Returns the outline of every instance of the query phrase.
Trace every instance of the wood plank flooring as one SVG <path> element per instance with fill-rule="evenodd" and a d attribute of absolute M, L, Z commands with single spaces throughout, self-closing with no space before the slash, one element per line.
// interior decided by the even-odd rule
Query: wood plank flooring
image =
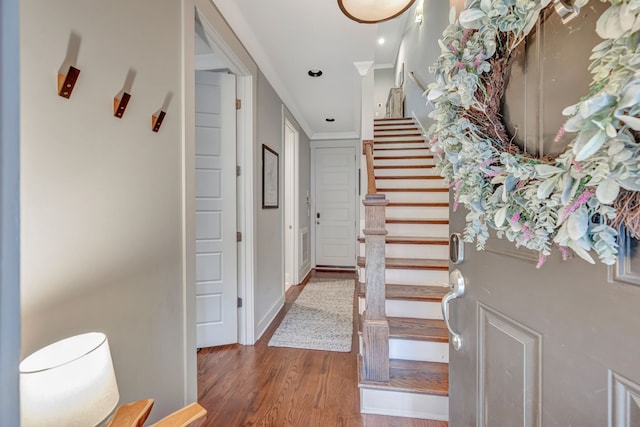
<path fill-rule="evenodd" d="M 293 286 L 287 293 L 285 306 L 264 336 L 253 346 L 233 345 L 203 349 L 198 354 L 198 389 L 199 403 L 207 409 L 208 415 L 205 425 L 226 427 L 247 426 L 279 427 L 284 426 L 339 427 L 447 427 L 447 422 L 359 414 L 359 393 L 357 381 L 357 331 L 354 330 L 353 347 L 351 353 L 343 353 L 271 347 L 267 346 L 269 339 L 304 286 Z M 355 278 L 354 273 L 323 273 L 315 272 L 313 277 L 334 278 Z M 358 312 L 354 306 L 354 317 Z"/>

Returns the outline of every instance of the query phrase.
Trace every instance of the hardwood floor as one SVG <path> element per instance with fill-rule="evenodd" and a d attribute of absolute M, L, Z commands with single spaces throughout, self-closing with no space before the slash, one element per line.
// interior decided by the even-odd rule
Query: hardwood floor
<path fill-rule="evenodd" d="M 269 329 L 254 346 L 231 345 L 204 349 L 198 353 L 198 387 L 199 403 L 208 410 L 206 425 L 227 427 L 246 426 L 262 426 L 269 427 L 292 426 L 329 427 L 337 426 L 352 427 L 447 427 L 445 422 L 360 414 L 356 367 L 358 338 L 355 329 L 352 352 L 346 353 L 271 347 L 267 346 L 269 339 L 304 286 L 294 286 L 287 292 L 285 306 Z M 354 273 L 325 273 L 315 272 L 313 277 L 334 278 L 356 278 Z M 358 313 L 354 307 L 354 317 Z"/>

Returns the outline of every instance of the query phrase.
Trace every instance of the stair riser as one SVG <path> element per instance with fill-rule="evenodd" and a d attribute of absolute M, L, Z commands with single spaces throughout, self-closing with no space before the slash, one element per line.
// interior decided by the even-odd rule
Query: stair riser
<path fill-rule="evenodd" d="M 435 168 L 417 168 L 413 169 L 376 169 L 375 172 L 376 177 L 393 176 L 419 176 L 424 175 L 435 176 L 439 176 Z"/>
<path fill-rule="evenodd" d="M 382 390 L 369 389 L 361 387 L 360 391 L 361 413 L 416 418 L 447 421 L 449 409 L 448 397 L 422 394 Z"/>
<path fill-rule="evenodd" d="M 437 259 L 445 260 L 448 259 L 449 253 L 448 245 L 404 244 L 386 244 L 385 249 L 385 256 L 389 258 L 414 258 Z M 360 243 L 360 256 L 366 256 L 365 251 L 365 243 Z"/>
<path fill-rule="evenodd" d="M 411 142 L 405 143 L 399 143 L 395 142 L 392 144 L 375 144 L 374 151 L 374 155 L 384 155 L 387 153 L 391 153 L 399 151 L 403 153 L 411 153 L 413 152 L 408 150 L 416 150 L 412 153 L 419 154 L 429 155 L 433 154 L 428 150 L 425 150 L 426 146 L 424 144 Z"/>
<path fill-rule="evenodd" d="M 391 202 L 396 202 L 400 203 L 413 202 L 419 203 L 424 202 L 442 202 L 449 203 L 449 192 L 386 192 L 385 195 L 387 200 Z"/>
<path fill-rule="evenodd" d="M 434 165 L 435 163 L 434 159 L 430 158 L 420 158 L 416 159 L 374 159 L 374 166 L 389 165 L 401 166 L 406 165 Z M 429 156 L 429 153 L 424 154 Z"/>
<path fill-rule="evenodd" d="M 435 179 L 392 179 L 376 178 L 376 187 L 379 188 L 447 188 L 447 185 L 444 184 L 444 180 L 438 177 Z"/>
<path fill-rule="evenodd" d="M 420 207 L 392 206 L 390 207 L 386 207 L 386 218 L 403 218 L 426 219 L 446 219 L 449 215 L 449 207 Z"/>
<path fill-rule="evenodd" d="M 430 224 L 385 224 L 389 235 L 396 236 L 406 236 L 448 238 L 449 232 L 449 226 L 445 224 L 438 224 L 434 225 Z"/>
<path fill-rule="evenodd" d="M 374 141 L 379 139 L 400 137 L 398 138 L 406 138 L 410 137 L 414 139 L 422 139 L 422 136 L 419 130 L 415 129 L 407 128 L 399 128 L 395 129 L 375 130 L 374 133 Z"/>
<path fill-rule="evenodd" d="M 387 317 L 410 317 L 424 319 L 436 319 L 443 320 L 440 302 L 428 301 L 400 300 L 386 300 L 385 304 Z M 366 305 L 365 298 L 359 298 L 359 313 L 361 314 L 365 311 Z"/>
<path fill-rule="evenodd" d="M 386 269 L 385 274 L 386 283 L 421 285 L 440 285 L 447 282 L 448 278 L 448 271 L 444 270 L 429 270 L 407 269 Z M 361 278 L 365 278 L 365 267 L 359 267 L 359 277 Z"/>
<path fill-rule="evenodd" d="M 449 246 L 445 245 L 414 245 L 402 243 L 387 243 L 385 246 L 385 256 L 388 258 L 415 258 L 438 259 L 449 259 Z M 365 243 L 360 243 L 360 256 L 366 256 Z"/>
<path fill-rule="evenodd" d="M 384 157 L 385 156 L 429 156 L 433 154 L 430 150 L 415 145 L 414 147 L 403 149 L 396 147 L 377 147 L 374 151 L 374 160 L 380 156 Z M 386 148 L 381 150 L 377 148 Z"/>
<path fill-rule="evenodd" d="M 448 363 L 449 359 L 449 344 L 438 342 L 413 340 L 409 339 L 390 338 L 389 343 L 389 358 L 393 359 L 423 361 L 427 362 Z M 361 334 L 359 337 L 359 344 L 360 354 L 363 354 L 363 342 Z"/>

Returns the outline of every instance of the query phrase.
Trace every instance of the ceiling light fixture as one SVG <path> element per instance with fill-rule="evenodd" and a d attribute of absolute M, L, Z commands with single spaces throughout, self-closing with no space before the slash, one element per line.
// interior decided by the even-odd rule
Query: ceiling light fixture
<path fill-rule="evenodd" d="M 348 17 L 353 20 L 360 23 L 375 23 L 385 21 L 393 18 L 401 14 L 405 11 L 413 4 L 415 0 L 338 0 L 338 4 L 343 13 Z"/>
<path fill-rule="evenodd" d="M 308 75 L 311 77 L 318 77 L 322 76 L 323 72 L 319 69 L 311 69 L 308 71 Z"/>
<path fill-rule="evenodd" d="M 328 122 L 335 122 L 335 119 L 333 118 L 326 118 L 325 121 Z"/>
<path fill-rule="evenodd" d="M 383 45 L 385 43 L 385 39 L 382 37 L 381 36 L 378 40 L 378 44 L 381 45 Z"/>

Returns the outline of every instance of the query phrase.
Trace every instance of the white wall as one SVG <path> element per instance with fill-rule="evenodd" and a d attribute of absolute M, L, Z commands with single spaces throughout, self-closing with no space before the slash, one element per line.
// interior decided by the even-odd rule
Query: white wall
<path fill-rule="evenodd" d="M 386 68 L 382 69 L 374 69 L 374 103 L 375 101 L 374 114 L 375 118 L 384 118 L 386 115 L 386 105 L 390 89 L 395 86 L 395 80 L 396 78 L 394 69 L 390 68 Z"/>
<path fill-rule="evenodd" d="M 403 38 L 400 46 L 395 73 L 399 72 L 402 64 L 404 63 L 404 86 L 405 103 L 404 116 L 416 118 L 424 128 L 428 128 L 429 120 L 427 116 L 430 111 L 426 105 L 426 98 L 422 96 L 422 92 L 407 74 L 411 71 L 426 88 L 434 80 L 433 75 L 429 72 L 429 68 L 435 61 L 440 54 L 440 49 L 437 42 L 448 23 L 449 3 L 442 0 L 424 0 L 423 7 L 423 22 L 419 25 L 412 19 L 408 19 Z"/>
<path fill-rule="evenodd" d="M 23 357 L 51 342 L 78 333 L 95 330 L 105 332 L 109 336 L 122 403 L 150 397 L 156 400 L 151 419 L 156 419 L 184 405 L 185 397 L 182 218 L 182 124 L 181 87 L 182 3 L 168 0 L 88 2 L 23 0 L 21 4 L 21 123 L 22 291 Z M 71 32 L 80 38 L 77 66 L 81 71 L 73 96 L 68 100 L 56 95 L 56 74 L 65 57 Z M 113 96 L 120 91 L 130 68 L 136 71 L 131 93 L 132 97 L 123 119 L 113 118 Z M 164 123 L 158 134 L 151 131 L 151 115 L 172 95 Z"/>
<path fill-rule="evenodd" d="M 18 31 L 19 9 L 17 0 L 0 0 L 0 95 L 0 162 L 0 426 L 19 426 L 18 367 L 20 356 L 19 239 L 19 62 L 19 36 Z"/>

